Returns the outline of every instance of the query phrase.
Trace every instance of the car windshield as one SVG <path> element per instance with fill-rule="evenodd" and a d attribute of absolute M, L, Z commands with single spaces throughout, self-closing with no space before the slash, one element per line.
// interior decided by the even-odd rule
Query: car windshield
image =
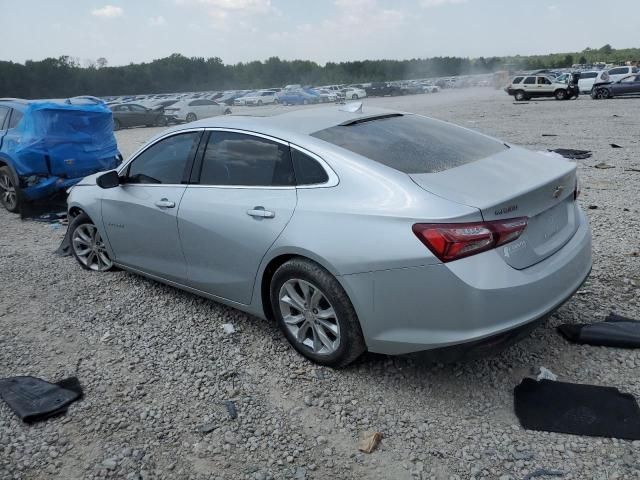
<path fill-rule="evenodd" d="M 336 126 L 313 133 L 313 136 L 408 174 L 435 173 L 466 164 L 506 150 L 507 146 L 496 140 L 454 125 L 416 115 L 390 114 L 367 119 L 358 119 L 350 123 Z"/>

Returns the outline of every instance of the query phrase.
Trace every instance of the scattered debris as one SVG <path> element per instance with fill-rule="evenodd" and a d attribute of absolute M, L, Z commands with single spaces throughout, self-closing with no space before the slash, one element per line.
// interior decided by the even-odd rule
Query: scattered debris
<path fill-rule="evenodd" d="M 567 473 L 560 470 L 544 469 L 539 469 L 527 474 L 522 480 L 529 480 L 535 478 L 546 476 L 563 476 Z"/>
<path fill-rule="evenodd" d="M 623 148 L 622 146 L 612 143 L 609 145 L 613 148 Z"/>
<path fill-rule="evenodd" d="M 544 133 L 540 136 L 545 137 L 556 137 L 559 135 L 555 134 L 544 134 Z"/>
<path fill-rule="evenodd" d="M 77 377 L 71 377 L 55 383 L 50 383 L 41 379 L 29 376 L 19 376 L 4 379 L 0 379 L 0 396 L 19 417 L 26 423 L 30 423 L 47 419 L 54 416 L 66 413 L 69 405 L 82 397 L 83 393 Z"/>
<path fill-rule="evenodd" d="M 376 448 L 380 442 L 382 438 L 382 434 L 379 432 L 365 432 L 361 441 L 360 441 L 358 449 L 364 453 L 372 453 Z"/>
<path fill-rule="evenodd" d="M 30 219 L 37 222 L 46 223 L 57 224 L 61 224 L 66 220 L 67 216 L 66 212 L 61 212 L 57 213 L 50 213 L 38 216 L 37 216 Z"/>
<path fill-rule="evenodd" d="M 615 166 L 602 162 L 600 163 L 595 165 L 594 168 L 601 169 L 608 169 L 615 168 Z"/>
<path fill-rule="evenodd" d="M 526 105 L 530 103 L 531 102 L 513 102 L 514 105 Z"/>
<path fill-rule="evenodd" d="M 223 402 L 227 410 L 230 419 L 236 419 L 238 415 L 237 413 L 237 409 L 235 403 L 232 401 L 228 400 Z"/>
<path fill-rule="evenodd" d="M 541 365 L 537 379 L 538 381 L 545 380 L 557 381 L 557 376 L 553 372 L 546 368 L 542 366 Z"/>
<path fill-rule="evenodd" d="M 596 346 L 603 346 L 623 348 L 640 348 L 640 320 L 635 320 L 618 315 L 611 312 L 604 322 L 600 322 L 591 324 L 564 324 L 557 327 L 557 329 L 562 336 L 569 341 L 574 343 L 591 345 Z"/>
<path fill-rule="evenodd" d="M 198 432 L 205 434 L 211 433 L 211 432 L 215 430 L 217 426 L 213 423 L 207 423 L 198 427 Z"/>
<path fill-rule="evenodd" d="M 226 323 L 222 325 L 223 329 L 226 334 L 232 334 L 236 332 L 235 327 L 230 323 Z"/>
<path fill-rule="evenodd" d="M 555 149 L 549 149 L 548 151 L 560 154 L 561 155 L 566 158 L 575 160 L 580 159 L 586 159 L 592 157 L 592 152 L 587 150 L 568 149 L 562 148 Z"/>
<path fill-rule="evenodd" d="M 525 378 L 514 390 L 514 401 L 515 413 L 524 429 L 531 430 L 635 440 L 640 439 L 640 408 L 632 394 L 621 393 L 617 388 L 543 380 L 537 381 L 531 378 Z"/>
<path fill-rule="evenodd" d="M 624 171 L 627 172 L 633 172 L 640 173 L 640 168 L 625 168 Z"/>
<path fill-rule="evenodd" d="M 599 209 L 598 208 L 598 206 L 596 205 L 590 205 L 589 204 L 588 209 L 593 210 Z"/>

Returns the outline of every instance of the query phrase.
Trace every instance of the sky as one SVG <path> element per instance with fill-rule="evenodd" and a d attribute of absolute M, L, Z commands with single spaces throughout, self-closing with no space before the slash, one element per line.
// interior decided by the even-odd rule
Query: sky
<path fill-rule="evenodd" d="M 383 58 L 392 59 L 423 58 L 437 56 L 459 56 L 468 57 L 540 54 L 598 48 L 609 43 L 615 48 L 640 47 L 637 22 L 624 20 L 640 18 L 640 0 L 616 0 L 614 8 L 601 8 L 605 3 L 589 0 L 239 0 L 0 0 L 4 42 L 0 42 L 0 59 L 21 62 L 65 55 L 77 58 L 83 66 L 103 56 L 111 66 L 148 61 L 178 52 L 186 56 L 219 57 L 226 63 L 244 62 L 277 56 L 283 59 L 308 59 L 320 63 Z"/>

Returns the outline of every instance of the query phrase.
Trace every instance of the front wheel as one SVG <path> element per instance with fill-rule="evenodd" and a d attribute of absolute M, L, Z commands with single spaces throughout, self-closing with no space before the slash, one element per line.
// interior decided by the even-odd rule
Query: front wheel
<path fill-rule="evenodd" d="M 527 100 L 527 97 L 524 91 L 517 91 L 514 96 L 516 101 L 523 101 Z"/>
<path fill-rule="evenodd" d="M 0 167 L 0 202 L 7 211 L 14 213 L 19 211 L 18 183 L 15 179 L 11 170 L 7 167 Z"/>
<path fill-rule="evenodd" d="M 105 245 L 97 228 L 88 216 L 84 213 L 77 216 L 72 222 L 69 227 L 71 243 L 71 252 L 83 269 L 94 271 L 105 272 L 113 269 L 114 266 Z"/>
<path fill-rule="evenodd" d="M 186 117 L 186 122 L 188 123 L 193 122 L 197 120 L 197 116 L 193 113 L 189 113 Z"/>
<path fill-rule="evenodd" d="M 313 262 L 300 258 L 290 260 L 277 269 L 271 281 L 270 292 L 271 306 L 278 324 L 293 347 L 305 357 L 319 364 L 334 367 L 343 367 L 357 359 L 366 349 L 364 340 L 356 313 L 345 291 L 335 278 L 325 269 Z"/>
<path fill-rule="evenodd" d="M 160 115 L 156 121 L 156 126 L 160 127 L 164 127 L 168 125 L 168 123 L 167 116 L 166 118 L 163 114 L 161 117 Z"/>
<path fill-rule="evenodd" d="M 359 98 L 357 94 L 353 94 L 351 98 L 354 100 L 357 100 Z"/>

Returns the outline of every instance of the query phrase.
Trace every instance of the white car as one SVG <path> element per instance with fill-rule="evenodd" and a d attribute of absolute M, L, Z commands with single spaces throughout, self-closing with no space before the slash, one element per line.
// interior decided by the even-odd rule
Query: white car
<path fill-rule="evenodd" d="M 318 92 L 320 96 L 322 104 L 323 103 L 334 102 L 338 101 L 338 96 L 336 92 L 332 90 L 322 88 L 320 89 L 316 89 L 316 92 Z"/>
<path fill-rule="evenodd" d="M 616 67 L 608 70 L 609 77 L 611 82 L 615 82 L 629 75 L 634 74 L 639 72 L 638 67 L 630 66 L 623 66 L 621 67 Z"/>
<path fill-rule="evenodd" d="M 581 94 L 582 93 L 590 94 L 594 84 L 595 83 L 609 82 L 609 73 L 605 70 L 594 70 L 592 71 L 580 71 L 580 76 L 578 82 L 578 86 Z M 558 83 L 565 83 L 569 81 L 572 73 L 565 73 L 555 78 Z"/>
<path fill-rule="evenodd" d="M 199 119 L 217 116 L 231 113 L 230 108 L 225 105 L 218 104 L 214 101 L 206 99 L 186 99 L 178 102 L 166 108 L 165 109 L 165 115 L 169 121 L 178 122 L 192 122 Z"/>
<path fill-rule="evenodd" d="M 260 91 L 248 94 L 234 101 L 234 104 L 238 105 L 255 106 L 260 106 L 270 104 L 275 104 L 279 103 L 277 96 L 275 91 Z"/>
<path fill-rule="evenodd" d="M 361 98 L 365 98 L 367 95 L 366 91 L 364 89 L 352 87 L 349 87 L 344 89 L 343 88 L 342 92 L 345 96 L 346 101 L 347 100 L 356 100 Z"/>

